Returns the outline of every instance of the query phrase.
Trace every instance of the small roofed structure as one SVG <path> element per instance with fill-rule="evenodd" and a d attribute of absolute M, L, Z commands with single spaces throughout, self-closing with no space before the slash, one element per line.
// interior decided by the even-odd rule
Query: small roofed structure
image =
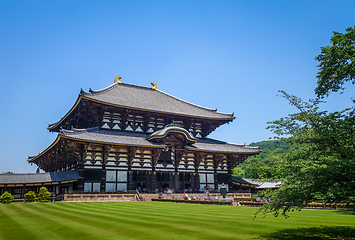
<path fill-rule="evenodd" d="M 279 187 L 282 183 L 281 181 L 269 182 L 258 179 L 247 178 L 239 177 L 232 176 L 232 181 L 235 188 L 239 188 L 242 191 L 248 191 L 254 193 L 256 193 L 258 191 L 268 189 L 278 189 Z"/>
<path fill-rule="evenodd" d="M 68 171 L 57 172 L 37 173 L 13 174 L 0 174 L 0 190 L 7 191 L 13 194 L 15 198 L 23 198 L 24 194 L 31 189 L 37 192 L 39 187 L 46 186 L 50 192 L 57 194 L 61 194 L 62 191 L 69 190 L 73 190 L 73 183 L 81 179 L 77 170 L 70 170 Z"/>

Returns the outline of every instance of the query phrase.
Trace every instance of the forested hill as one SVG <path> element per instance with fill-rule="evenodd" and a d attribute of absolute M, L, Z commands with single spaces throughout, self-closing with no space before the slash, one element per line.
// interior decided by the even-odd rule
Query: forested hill
<path fill-rule="evenodd" d="M 258 179 L 271 179 L 275 178 L 275 175 L 277 170 L 278 162 L 282 155 L 288 151 L 294 149 L 288 143 L 277 140 L 269 140 L 267 141 L 263 141 L 249 144 L 249 146 L 259 146 L 262 151 L 263 152 L 255 156 L 250 157 L 243 163 L 238 165 L 234 170 L 233 176 L 244 177 Z"/>

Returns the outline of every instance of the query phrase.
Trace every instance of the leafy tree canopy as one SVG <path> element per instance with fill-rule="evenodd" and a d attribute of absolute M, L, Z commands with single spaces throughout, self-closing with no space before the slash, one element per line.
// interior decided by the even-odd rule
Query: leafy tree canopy
<path fill-rule="evenodd" d="M 15 174 L 13 172 L 9 171 L 5 172 L 0 173 L 2 174 Z"/>
<path fill-rule="evenodd" d="M 262 151 L 260 154 L 250 157 L 244 162 L 238 165 L 233 171 L 233 176 L 243 177 L 257 179 L 275 179 L 277 174 L 278 168 L 278 163 L 281 157 L 288 151 L 295 148 L 286 142 L 277 140 L 268 140 L 249 144 L 249 146 L 259 146 Z"/>
<path fill-rule="evenodd" d="M 336 92 L 340 90 L 344 90 L 343 84 L 348 81 L 355 85 L 355 27 L 350 27 L 346 29 L 347 33 L 343 34 L 343 33 L 334 32 L 334 35 L 331 39 L 331 46 L 321 47 L 321 54 L 316 57 L 315 59 L 320 62 L 318 66 L 319 70 L 317 75 L 318 81 L 318 85 L 315 91 L 318 97 L 323 98 L 324 96 L 328 96 L 330 92 Z"/>
<path fill-rule="evenodd" d="M 264 195 L 270 199 L 269 203 L 260 208 L 258 212 L 273 212 L 276 216 L 280 213 L 285 216 L 294 207 L 304 207 L 313 201 L 321 199 L 327 204 L 343 204 L 347 206 L 355 203 L 355 154 L 355 107 L 334 112 L 319 111 L 319 100 L 310 100 L 306 102 L 301 99 L 282 91 L 281 92 L 283 97 L 287 99 L 289 103 L 298 109 L 297 113 L 290 114 L 286 117 L 268 123 L 268 128 L 280 139 L 298 147 L 284 155 L 279 162 L 279 170 L 277 174 L 283 183 L 277 191 L 264 191 Z M 342 88 L 342 84 L 347 81 L 354 80 L 355 73 L 354 62 L 354 28 L 347 28 L 348 34 L 336 34 L 332 39 L 333 46 L 322 48 L 322 54 L 316 58 L 321 62 L 320 67 L 318 86 L 315 90 L 316 95 L 321 98 L 328 95 L 330 91 L 337 91 Z M 332 78 L 322 78 L 329 69 L 333 69 L 329 76 Z M 344 48 L 344 52 L 332 50 L 340 46 Z M 334 70 L 329 63 L 334 63 Z M 326 54 L 329 49 L 331 55 Z M 330 55 L 334 59 L 328 59 Z"/>

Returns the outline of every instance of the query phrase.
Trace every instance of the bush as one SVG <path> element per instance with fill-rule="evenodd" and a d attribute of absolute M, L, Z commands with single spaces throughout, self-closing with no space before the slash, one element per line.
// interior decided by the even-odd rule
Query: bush
<path fill-rule="evenodd" d="M 47 189 L 46 187 L 41 187 L 38 195 L 38 201 L 41 202 L 48 202 L 50 201 L 50 197 L 51 195 Z"/>
<path fill-rule="evenodd" d="M 3 193 L 0 198 L 0 202 L 5 204 L 10 203 L 11 203 L 14 197 L 8 192 L 7 191 Z"/>
<path fill-rule="evenodd" d="M 36 195 L 34 191 L 31 191 L 27 192 L 24 196 L 25 200 L 31 202 L 37 200 L 37 199 Z"/>

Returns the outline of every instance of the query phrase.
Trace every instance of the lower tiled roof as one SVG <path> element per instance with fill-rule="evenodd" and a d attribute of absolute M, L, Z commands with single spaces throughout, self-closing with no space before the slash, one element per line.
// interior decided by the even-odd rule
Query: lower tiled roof
<path fill-rule="evenodd" d="M 280 181 L 272 182 L 268 182 L 261 180 L 249 178 L 245 178 L 232 176 L 232 181 L 236 182 L 240 184 L 250 185 L 254 185 L 256 187 L 254 188 L 261 189 L 273 188 L 277 188 L 283 183 Z"/>
<path fill-rule="evenodd" d="M 243 144 L 237 144 L 229 143 L 212 139 L 207 138 L 205 139 L 199 139 L 199 141 L 187 147 L 186 148 L 190 150 L 194 150 L 212 152 L 234 153 L 241 153 L 239 154 L 248 153 L 259 153 L 262 151 L 257 147 L 250 147 L 246 146 Z"/>
<path fill-rule="evenodd" d="M 79 175 L 77 170 L 71 170 L 67 171 L 57 172 L 37 173 L 15 174 L 0 174 L 0 184 L 20 184 L 27 183 L 25 184 L 41 183 L 56 182 L 63 181 L 76 180 L 81 178 Z"/>

